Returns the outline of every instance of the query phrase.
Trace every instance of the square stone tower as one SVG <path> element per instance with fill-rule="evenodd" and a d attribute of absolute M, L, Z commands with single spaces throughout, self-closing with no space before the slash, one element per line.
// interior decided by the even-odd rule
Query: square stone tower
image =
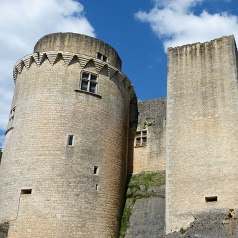
<path fill-rule="evenodd" d="M 190 223 L 195 219 L 197 215 L 215 210 L 234 209 L 238 208 L 238 189 L 237 185 L 238 177 L 238 96 L 237 73 L 237 51 L 233 35 L 209 42 L 192 44 L 168 49 L 168 89 L 167 112 L 167 133 L 166 138 L 167 142 L 166 153 L 167 170 L 166 199 L 166 232 L 168 233 L 188 227 Z"/>

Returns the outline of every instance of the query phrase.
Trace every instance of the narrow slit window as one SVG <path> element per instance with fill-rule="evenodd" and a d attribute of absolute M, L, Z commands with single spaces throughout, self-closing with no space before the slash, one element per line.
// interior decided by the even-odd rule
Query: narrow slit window
<path fill-rule="evenodd" d="M 216 202 L 217 200 L 217 196 L 212 196 L 210 197 L 205 197 L 205 201 L 208 202 Z"/>
<path fill-rule="evenodd" d="M 94 166 L 94 175 L 98 175 L 98 166 Z"/>
<path fill-rule="evenodd" d="M 22 189 L 21 191 L 21 195 L 31 194 L 32 193 L 32 189 Z"/>
<path fill-rule="evenodd" d="M 96 191 L 98 191 L 98 184 L 96 184 Z"/>
<path fill-rule="evenodd" d="M 71 146 L 73 145 L 73 141 L 74 137 L 73 135 L 69 135 L 68 138 L 68 145 Z"/>

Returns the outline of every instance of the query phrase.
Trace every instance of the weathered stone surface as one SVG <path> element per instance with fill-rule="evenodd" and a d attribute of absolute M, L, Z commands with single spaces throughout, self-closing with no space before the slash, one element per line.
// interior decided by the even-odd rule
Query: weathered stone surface
<path fill-rule="evenodd" d="M 232 217 L 228 214 L 230 214 L 229 210 L 225 211 L 225 210 L 221 211 L 215 211 L 208 213 L 205 212 L 197 215 L 194 220 L 187 229 L 182 229 L 178 232 L 175 232 L 170 234 L 165 237 L 167 238 L 221 238 L 219 237 L 228 238 L 237 238 L 238 236 L 238 221 L 236 217 Z"/>
<path fill-rule="evenodd" d="M 135 202 L 129 222 L 130 225 L 127 234 L 124 238 L 160 238 L 164 236 L 164 232 L 165 220 L 164 216 L 165 212 L 165 200 L 164 198 L 156 197 L 150 197 L 152 198 L 140 199 Z"/>
<path fill-rule="evenodd" d="M 123 217 L 121 234 L 121 238 L 127 238 L 142 237 L 140 238 L 160 237 L 164 232 L 164 228 L 165 204 L 164 200 L 165 194 L 165 175 L 164 171 L 159 171 L 157 173 L 153 172 L 151 173 L 143 173 L 137 174 L 132 176 L 128 185 L 126 205 L 123 213 Z"/>
<path fill-rule="evenodd" d="M 193 220 L 197 213 L 204 211 L 212 211 L 215 209 L 234 209 L 238 208 L 237 198 L 238 192 L 237 182 L 238 178 L 237 168 L 238 160 L 238 98 L 237 75 L 237 50 L 233 36 L 219 38 L 210 42 L 193 44 L 168 49 L 168 88 L 166 150 L 166 176 L 166 231 L 169 233 L 178 230 L 182 227 L 186 229 Z M 206 197 L 217 197 L 217 202 L 206 202 Z"/>
<path fill-rule="evenodd" d="M 44 36 L 35 44 L 34 51 L 35 52 L 60 51 L 78 53 L 77 54 L 90 56 L 97 59 L 97 53 L 99 52 L 107 56 L 107 62 L 121 70 L 121 60 L 114 48 L 104 42 L 97 39 L 85 35 L 73 33 L 55 33 Z"/>
<path fill-rule="evenodd" d="M 140 102 L 138 104 L 138 111 L 139 111 L 137 131 L 147 131 L 147 142 L 138 146 L 136 144 L 136 137 L 134 144 L 134 156 L 132 161 L 128 162 L 133 164 L 128 166 L 134 174 L 147 171 L 158 171 L 165 170 L 165 162 L 166 132 L 166 98 L 157 99 Z"/>
<path fill-rule="evenodd" d="M 87 238 L 105 238 L 118 237 L 119 223 L 124 197 L 124 193 L 126 178 L 127 145 L 130 105 L 133 88 L 126 76 L 121 73 L 115 73 L 114 77 L 110 73 L 114 68 L 108 63 L 96 58 L 98 48 L 91 46 L 104 44 L 93 38 L 82 36 L 84 43 L 75 41 L 81 37 L 66 33 L 64 37 L 68 39 L 61 50 L 58 40 L 64 34 L 46 36 L 48 42 L 56 47 L 60 52 L 39 53 L 38 58 L 36 53 L 17 62 L 18 73 L 15 82 L 16 83 L 3 155 L 0 168 L 0 222 L 9 221 L 10 225 L 8 238 L 73 238 L 78 237 Z M 96 93 L 82 91 L 80 87 L 81 72 L 88 72 L 97 75 L 97 89 Z M 69 62 L 65 63 L 65 57 L 70 57 L 69 52 L 61 53 L 69 46 L 73 48 L 74 43 L 79 48 L 86 44 L 87 48 L 82 50 L 90 51 L 93 58 L 83 55 L 79 50 L 74 54 L 81 54 Z M 43 40 L 37 50 L 52 50 L 44 47 L 49 45 Z M 99 72 L 96 63 L 100 61 L 106 65 Z M 118 55 L 113 53 L 107 57 L 113 57 L 112 62 L 118 62 Z M 74 136 L 73 145 L 68 145 L 69 134 Z M 31 189 L 31 194 L 21 193 L 27 189 Z M 79 63 L 78 59 L 85 61 L 84 67 Z"/>

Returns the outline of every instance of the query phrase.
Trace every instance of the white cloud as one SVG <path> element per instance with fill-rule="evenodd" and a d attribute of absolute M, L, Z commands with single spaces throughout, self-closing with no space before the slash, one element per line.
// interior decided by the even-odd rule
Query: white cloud
<path fill-rule="evenodd" d="M 0 5 L 0 48 L 1 52 L 0 57 L 0 98 L 0 130 L 6 130 L 12 95 L 14 86 L 13 85 L 12 73 L 13 67 L 17 60 L 28 54 L 32 53 L 34 45 L 38 39 L 47 34 L 54 32 L 73 32 L 85 34 L 91 36 L 95 36 L 94 29 L 84 15 L 84 9 L 82 4 L 74 0 L 29 0 L 1 0 Z M 1 134 L 0 147 L 2 146 L 2 136 Z"/>
<path fill-rule="evenodd" d="M 193 11 L 197 5 L 206 1 L 204 0 L 154 0 L 154 7 L 148 12 L 140 11 L 135 14 L 136 18 L 143 22 L 149 23 L 153 31 L 163 42 L 165 50 L 165 52 L 168 47 L 172 47 L 186 44 L 191 43 L 208 41 L 225 35 L 229 35 L 234 34 L 238 40 L 238 20 L 237 16 L 232 15 L 226 12 L 222 12 L 214 14 L 210 14 L 208 11 L 204 10 L 199 14 L 196 15 Z"/>

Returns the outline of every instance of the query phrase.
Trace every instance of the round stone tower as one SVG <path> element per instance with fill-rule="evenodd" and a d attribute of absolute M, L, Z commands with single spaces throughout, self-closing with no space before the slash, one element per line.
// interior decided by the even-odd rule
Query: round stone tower
<path fill-rule="evenodd" d="M 0 223 L 9 222 L 8 238 L 90 238 L 105 238 L 118 237 L 118 232 L 125 185 L 130 124 L 133 120 L 129 115 L 136 115 L 132 110 L 136 111 L 135 103 L 136 99 L 131 83 L 121 71 L 121 61 L 117 53 L 112 47 L 97 39 L 83 35 L 72 33 L 56 33 L 45 36 L 38 41 L 34 49 L 34 53 L 26 56 L 17 62 L 14 69 L 15 90 L 11 109 L 0 171 L 1 176 L 0 185 Z"/>

